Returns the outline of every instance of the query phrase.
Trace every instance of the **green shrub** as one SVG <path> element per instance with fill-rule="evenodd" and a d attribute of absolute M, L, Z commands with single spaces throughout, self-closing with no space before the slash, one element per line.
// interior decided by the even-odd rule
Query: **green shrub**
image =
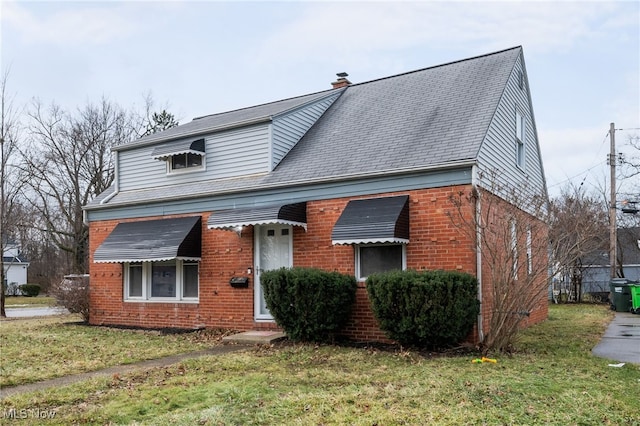
<path fill-rule="evenodd" d="M 331 272 L 310 268 L 283 268 L 264 272 L 260 276 L 267 306 L 276 323 L 285 331 L 290 339 L 298 341 L 326 341 L 332 339 L 337 332 L 345 325 L 350 315 L 355 298 L 356 286 L 356 281 L 354 277 L 341 274 L 337 272 Z"/>
<path fill-rule="evenodd" d="M 466 273 L 441 271 L 427 271 L 421 272 L 406 270 L 371 275 L 367 280 L 367 289 L 372 308 L 381 328 L 392 339 L 406 346 L 441 348 L 451 346 L 463 340 L 473 328 L 479 311 L 479 303 L 477 299 L 477 279 Z"/>
<path fill-rule="evenodd" d="M 35 284 L 24 284 L 19 286 L 19 289 L 25 297 L 37 297 L 40 292 L 41 287 L 39 285 Z"/>

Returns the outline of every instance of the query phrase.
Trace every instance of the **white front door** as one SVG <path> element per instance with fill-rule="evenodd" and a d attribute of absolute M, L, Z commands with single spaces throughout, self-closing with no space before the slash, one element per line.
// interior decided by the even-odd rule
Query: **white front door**
<path fill-rule="evenodd" d="M 255 226 L 255 255 L 256 263 L 255 268 L 254 311 L 256 320 L 269 321 L 273 319 L 266 306 L 263 291 L 260 282 L 260 275 L 262 271 L 266 271 L 283 267 L 292 267 L 292 227 L 289 225 L 275 225 L 265 225 Z"/>

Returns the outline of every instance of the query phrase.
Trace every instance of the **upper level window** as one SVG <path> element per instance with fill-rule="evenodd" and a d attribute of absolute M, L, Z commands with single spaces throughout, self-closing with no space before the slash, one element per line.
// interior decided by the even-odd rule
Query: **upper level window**
<path fill-rule="evenodd" d="M 170 165 L 171 171 L 192 168 L 202 168 L 203 161 L 203 156 L 198 154 L 190 153 L 185 153 L 183 154 L 178 154 L 171 157 Z"/>
<path fill-rule="evenodd" d="M 524 169 L 525 165 L 525 137 L 526 126 L 525 117 L 518 111 L 516 111 L 516 163 L 519 168 Z"/>
<path fill-rule="evenodd" d="M 167 173 L 177 173 L 189 171 L 197 171 L 205 168 L 205 163 L 204 159 L 205 153 L 205 139 L 199 139 L 197 140 L 185 140 L 173 142 L 156 147 L 152 152 L 152 156 L 154 159 L 166 161 L 167 167 Z"/>

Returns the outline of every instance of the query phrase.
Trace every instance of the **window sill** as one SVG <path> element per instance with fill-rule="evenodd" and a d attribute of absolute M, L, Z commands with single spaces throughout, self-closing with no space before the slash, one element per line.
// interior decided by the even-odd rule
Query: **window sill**
<path fill-rule="evenodd" d="M 193 168 L 174 169 L 166 173 L 167 176 L 173 176 L 187 174 L 201 172 L 206 171 L 206 167 L 197 167 L 199 168 L 191 167 Z"/>
<path fill-rule="evenodd" d="M 188 300 L 166 299 L 124 299 L 123 301 L 127 303 L 154 303 L 177 304 L 199 304 L 199 299 Z"/>

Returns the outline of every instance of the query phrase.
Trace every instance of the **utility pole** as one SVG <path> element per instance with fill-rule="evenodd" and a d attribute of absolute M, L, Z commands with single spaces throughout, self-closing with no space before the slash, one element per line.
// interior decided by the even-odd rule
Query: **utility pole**
<path fill-rule="evenodd" d="M 614 123 L 611 123 L 609 132 L 610 140 L 610 153 L 609 157 L 610 173 L 610 211 L 609 215 L 610 219 L 610 248 L 609 255 L 611 268 L 610 273 L 611 279 L 616 278 L 617 272 L 617 230 L 616 217 L 617 213 L 616 208 L 616 161 L 615 142 L 615 128 Z"/>

